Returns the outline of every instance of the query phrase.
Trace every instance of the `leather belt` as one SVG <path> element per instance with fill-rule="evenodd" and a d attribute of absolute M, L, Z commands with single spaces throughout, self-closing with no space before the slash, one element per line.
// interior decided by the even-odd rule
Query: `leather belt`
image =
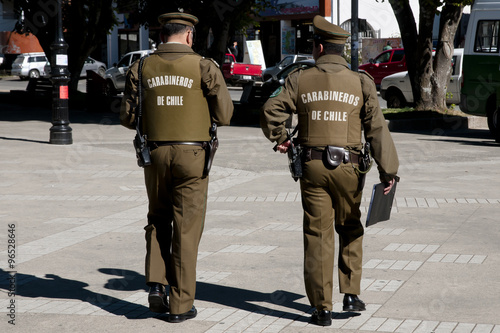
<path fill-rule="evenodd" d="M 324 150 L 319 150 L 312 148 L 305 148 L 304 151 L 305 161 L 316 160 L 322 160 L 323 158 Z M 351 162 L 354 163 L 359 164 L 360 156 L 360 155 L 354 153 L 346 150 L 347 154 L 344 154 L 343 163 L 347 163 Z"/>
<path fill-rule="evenodd" d="M 148 141 L 148 146 L 149 146 L 151 150 L 153 150 L 161 146 L 176 145 L 188 145 L 204 147 L 206 144 L 206 142 L 194 142 L 176 141 Z"/>

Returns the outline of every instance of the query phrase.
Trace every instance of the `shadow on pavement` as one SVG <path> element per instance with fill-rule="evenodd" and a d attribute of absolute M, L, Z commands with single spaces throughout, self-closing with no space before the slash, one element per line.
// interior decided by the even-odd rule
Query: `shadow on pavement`
<path fill-rule="evenodd" d="M 48 298 L 74 300 L 78 300 L 95 306 L 114 315 L 122 315 L 130 319 L 137 319 L 137 316 L 128 316 L 128 312 L 142 310 L 147 313 L 147 307 L 116 298 L 112 296 L 93 292 L 85 288 L 90 285 L 81 281 L 66 279 L 54 274 L 46 274 L 44 278 L 37 277 L 29 274 L 17 273 L 15 277 L 16 286 L 14 288 L 15 294 L 20 296 L 34 298 L 42 297 Z M 112 279 L 107 282 L 105 287 L 113 290 L 139 290 L 137 279 L 143 280 L 139 283 L 143 285 L 144 277 L 135 272 L 125 270 L 111 269 L 102 269 L 107 274 L 120 275 L 126 277 L 123 279 Z M 0 269 L 0 289 L 12 290 L 9 281 L 12 276 L 11 273 Z M 159 314 L 151 313 L 148 317 L 155 317 Z"/>
<path fill-rule="evenodd" d="M 122 315 L 129 319 L 138 319 L 137 312 L 142 313 L 140 319 L 156 317 L 161 320 L 167 319 L 165 315 L 149 312 L 147 307 L 108 295 L 94 292 L 85 288 L 90 285 L 85 282 L 63 278 L 54 274 L 46 274 L 44 278 L 27 274 L 11 272 L 0 269 L 0 288 L 8 292 L 13 292 L 17 295 L 32 298 L 40 297 L 57 299 L 78 300 L 95 306 L 114 315 L 120 316 Z M 277 290 L 271 293 L 266 293 L 245 289 L 202 282 L 197 282 L 196 300 L 219 304 L 225 306 L 254 313 L 297 321 L 308 322 L 310 317 L 303 316 L 302 313 L 311 313 L 313 309 L 307 305 L 295 302 L 305 296 L 282 290 Z M 116 291 L 142 291 L 147 292 L 144 275 L 130 270 L 107 268 L 101 268 L 97 271 L 106 275 L 117 276 L 110 279 L 104 284 L 104 288 Z M 343 312 L 334 315 L 334 319 L 341 320 L 360 315 L 359 313 Z M 277 306 L 297 310 L 300 314 L 275 309 Z"/>

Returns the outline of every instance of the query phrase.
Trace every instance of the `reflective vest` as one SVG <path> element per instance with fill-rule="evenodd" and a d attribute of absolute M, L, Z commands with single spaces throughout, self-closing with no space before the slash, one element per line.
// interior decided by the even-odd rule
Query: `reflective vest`
<path fill-rule="evenodd" d="M 303 145 L 313 147 L 322 147 L 328 145 L 341 147 L 361 145 L 361 127 L 360 112 L 363 106 L 363 96 L 361 84 L 358 74 L 346 68 L 334 73 L 327 73 L 320 68 L 315 67 L 302 71 L 300 76 L 297 99 L 298 129 L 298 142 Z"/>
<path fill-rule="evenodd" d="M 166 60 L 154 54 L 144 60 L 142 80 L 144 90 L 143 109 L 143 129 L 149 141 L 210 141 L 209 130 L 211 126 L 211 117 L 206 99 L 201 88 L 200 55 L 186 55 L 174 60 Z"/>

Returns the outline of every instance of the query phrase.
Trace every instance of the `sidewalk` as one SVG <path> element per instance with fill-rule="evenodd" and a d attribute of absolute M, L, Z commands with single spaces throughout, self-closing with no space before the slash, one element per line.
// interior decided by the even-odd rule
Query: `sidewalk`
<path fill-rule="evenodd" d="M 146 222 L 147 201 L 142 171 L 136 164 L 132 142 L 134 132 L 119 126 L 117 114 L 92 114 L 81 111 L 69 112 L 74 144 L 65 146 L 48 145 L 51 110 L 0 104 L 0 218 L 0 332 L 212 332 L 389 332 L 500 332 L 500 251 L 498 213 L 500 206 L 500 151 L 485 129 L 448 129 L 436 127 L 426 131 L 393 132 L 401 163 L 397 197 L 391 220 L 366 228 L 362 297 L 368 310 L 358 315 L 340 312 L 342 296 L 335 288 L 333 326 L 324 328 L 308 324 L 311 310 L 305 296 L 302 272 L 303 259 L 301 223 L 302 215 L 299 186 L 289 175 L 286 156 L 271 151 L 272 144 L 265 139 L 257 126 L 232 126 L 219 128 L 220 145 L 210 177 L 208 211 L 198 259 L 197 317 L 181 324 L 169 324 L 164 317 L 148 311 L 144 272 L 145 241 L 143 228 Z M 364 219 L 371 188 L 378 180 L 375 167 L 368 175 L 362 206 Z M 8 253 L 8 244 L 15 244 L 15 252 Z"/>

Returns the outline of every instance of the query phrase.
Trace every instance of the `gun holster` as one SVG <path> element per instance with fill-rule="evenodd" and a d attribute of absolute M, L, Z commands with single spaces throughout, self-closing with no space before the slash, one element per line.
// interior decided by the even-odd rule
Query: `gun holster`
<path fill-rule="evenodd" d="M 146 139 L 144 135 L 140 135 L 137 133 L 133 141 L 134 146 L 136 153 L 137 163 L 139 167 L 143 167 L 151 165 L 151 159 L 150 148 L 148 147 Z"/>
<path fill-rule="evenodd" d="M 364 151 L 362 152 L 361 157 L 359 161 L 359 166 L 357 169 L 359 177 L 359 181 L 358 190 L 362 191 L 364 187 L 366 178 L 366 175 L 370 170 L 373 162 L 371 158 L 370 151 L 370 143 L 365 143 L 364 147 Z"/>
<path fill-rule="evenodd" d="M 203 173 L 203 177 L 204 177 L 208 176 L 211 169 L 214 157 L 219 145 L 219 142 L 217 136 L 217 126 L 214 122 L 210 130 L 211 137 L 211 141 L 205 142 L 203 146 L 205 150 L 205 165 Z"/>
<path fill-rule="evenodd" d="M 287 151 L 289 162 L 289 166 L 292 177 L 295 181 L 302 177 L 302 167 L 301 150 L 300 145 L 298 145 L 294 144 L 293 139 L 290 139 L 290 145 Z"/>

